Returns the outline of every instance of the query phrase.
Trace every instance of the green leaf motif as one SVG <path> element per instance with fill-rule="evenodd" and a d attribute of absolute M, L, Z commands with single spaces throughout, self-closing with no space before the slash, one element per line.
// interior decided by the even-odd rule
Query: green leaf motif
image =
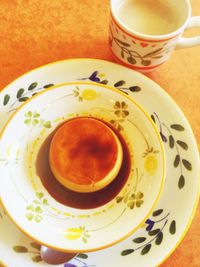
<path fill-rule="evenodd" d="M 149 54 L 144 55 L 144 59 L 146 57 L 150 57 L 155 55 L 160 52 L 162 52 L 160 51 L 164 48 L 160 47 L 162 48 L 157 49 L 152 52 L 148 53 Z"/>
<path fill-rule="evenodd" d="M 149 244 L 147 245 L 142 249 L 141 254 L 142 255 L 146 255 L 150 250 L 152 246 L 153 245 Z"/>
<path fill-rule="evenodd" d="M 183 158 L 182 162 L 184 166 L 187 170 L 192 171 L 192 165 L 188 160 L 184 159 Z"/>
<path fill-rule="evenodd" d="M 37 92 L 36 92 L 32 94 L 32 97 L 38 94 Z"/>
<path fill-rule="evenodd" d="M 29 126 L 31 123 L 31 119 L 26 119 L 24 122 L 25 124 Z"/>
<path fill-rule="evenodd" d="M 179 179 L 178 185 L 179 189 L 182 189 L 185 185 L 185 178 L 182 174 Z"/>
<path fill-rule="evenodd" d="M 175 168 L 178 167 L 178 166 L 180 162 L 180 155 L 177 154 L 174 161 L 174 166 Z"/>
<path fill-rule="evenodd" d="M 188 146 L 185 142 L 178 140 L 177 143 L 179 146 L 185 150 L 188 150 Z"/>
<path fill-rule="evenodd" d="M 123 197 L 117 196 L 116 198 L 116 202 L 119 203 L 121 203 L 123 199 Z"/>
<path fill-rule="evenodd" d="M 31 118 L 32 117 L 32 113 L 33 112 L 29 111 L 25 113 L 25 117 Z"/>
<path fill-rule="evenodd" d="M 145 237 L 141 237 L 133 239 L 133 242 L 139 244 L 139 243 L 143 243 L 146 239 Z"/>
<path fill-rule="evenodd" d="M 137 86 L 133 86 L 129 87 L 129 90 L 132 92 L 140 92 L 141 91 L 141 87 Z"/>
<path fill-rule="evenodd" d="M 135 251 L 132 249 L 128 249 L 121 252 L 122 257 L 123 256 L 125 256 L 129 255 Z"/>
<path fill-rule="evenodd" d="M 124 52 L 125 51 L 121 50 L 121 57 L 124 58 L 125 56 Z"/>
<path fill-rule="evenodd" d="M 44 85 L 43 88 L 46 88 L 44 89 L 49 88 L 55 85 L 53 84 L 46 84 L 48 85 Z"/>
<path fill-rule="evenodd" d="M 33 203 L 39 205 L 40 205 L 40 201 L 38 200 L 34 200 Z"/>
<path fill-rule="evenodd" d="M 135 205 L 135 201 L 131 201 L 130 202 L 129 201 L 127 205 L 130 209 L 134 209 Z"/>
<path fill-rule="evenodd" d="M 30 246 L 36 249 L 39 251 L 40 251 L 41 247 L 41 245 L 35 242 L 33 242 L 29 245 L 32 245 Z"/>
<path fill-rule="evenodd" d="M 160 231 L 160 229 L 154 229 L 156 230 L 149 231 L 149 235 L 152 236 L 153 236 L 157 235 Z"/>
<path fill-rule="evenodd" d="M 36 88 L 38 84 L 39 83 L 35 82 L 31 84 L 28 88 L 29 92 L 30 91 Z"/>
<path fill-rule="evenodd" d="M 33 126 L 37 126 L 39 124 L 39 120 L 35 119 L 34 118 L 33 123 L 32 121 Z"/>
<path fill-rule="evenodd" d="M 151 62 L 150 60 L 142 60 L 142 62 L 141 62 L 143 66 L 148 66 L 152 63 Z"/>
<path fill-rule="evenodd" d="M 170 135 L 169 138 L 169 144 L 170 148 L 174 148 L 174 143 L 175 143 L 174 139 L 172 135 Z"/>
<path fill-rule="evenodd" d="M 3 105 L 5 105 L 3 106 L 7 105 L 10 99 L 10 95 L 6 94 L 4 97 Z"/>
<path fill-rule="evenodd" d="M 177 221 L 173 220 L 170 225 L 169 230 L 169 231 L 173 236 L 176 232 L 176 222 Z"/>
<path fill-rule="evenodd" d="M 43 211 L 40 206 L 38 206 L 35 208 L 35 212 L 38 213 L 42 213 Z"/>
<path fill-rule="evenodd" d="M 185 129 L 182 125 L 178 124 L 172 124 L 170 127 L 175 130 L 180 131 L 184 131 Z"/>
<path fill-rule="evenodd" d="M 40 255 L 37 255 L 32 257 L 32 261 L 38 263 L 43 261 Z"/>
<path fill-rule="evenodd" d="M 24 246 L 14 246 L 13 249 L 15 252 L 20 253 L 27 253 L 28 251 L 28 249 Z"/>
<path fill-rule="evenodd" d="M 151 58 L 155 59 L 159 59 L 163 57 L 163 55 L 159 56 L 152 56 Z"/>
<path fill-rule="evenodd" d="M 36 192 L 36 197 L 40 199 L 42 199 L 44 197 L 44 193 L 40 192 Z"/>
<path fill-rule="evenodd" d="M 34 217 L 35 216 L 31 213 L 27 213 L 29 214 L 26 214 L 26 218 L 30 221 L 32 221 Z"/>
<path fill-rule="evenodd" d="M 17 93 L 17 98 L 23 97 L 22 96 L 25 90 L 22 88 L 20 88 Z"/>
<path fill-rule="evenodd" d="M 43 203 L 42 201 L 43 205 L 44 205 L 48 206 L 49 204 L 47 199 L 43 199 Z"/>
<path fill-rule="evenodd" d="M 24 102 L 28 100 L 30 98 L 28 97 L 22 97 L 17 100 L 20 102 Z"/>
<path fill-rule="evenodd" d="M 81 253 L 79 254 L 78 254 L 75 256 L 81 259 L 87 259 L 88 257 L 88 255 L 86 254 Z"/>
<path fill-rule="evenodd" d="M 160 215 L 161 213 L 162 215 L 163 209 L 159 209 L 155 211 L 154 211 L 152 215 L 154 216 L 152 217 L 156 217 Z"/>
<path fill-rule="evenodd" d="M 37 112 L 34 112 L 33 117 L 35 118 L 39 118 L 40 116 L 41 115 Z"/>
<path fill-rule="evenodd" d="M 132 65 L 136 64 L 136 60 L 131 56 L 129 57 L 127 57 L 127 60 L 130 64 L 134 64 Z"/>
<path fill-rule="evenodd" d="M 104 85 L 108 84 L 108 80 L 103 80 L 99 83 L 102 84 L 106 84 Z"/>
<path fill-rule="evenodd" d="M 130 47 L 130 44 L 127 43 L 116 38 L 117 42 L 122 45 L 126 47 Z"/>
<path fill-rule="evenodd" d="M 26 208 L 27 210 L 35 212 L 34 211 L 34 206 L 32 204 L 30 205 Z"/>
<path fill-rule="evenodd" d="M 117 82 L 114 84 L 114 87 L 120 87 L 124 85 L 125 83 L 125 81 L 123 80 L 121 80 Z"/>
<path fill-rule="evenodd" d="M 157 237 L 155 243 L 156 245 L 160 245 L 162 243 L 163 239 L 163 234 L 164 233 L 160 232 Z"/>
<path fill-rule="evenodd" d="M 151 119 L 152 119 L 154 123 L 156 123 L 154 115 L 151 115 Z"/>
<path fill-rule="evenodd" d="M 52 127 L 51 125 L 51 121 L 47 121 L 43 123 L 43 127 L 47 128 L 48 129 Z"/>
<path fill-rule="evenodd" d="M 42 216 L 38 214 L 39 215 L 34 216 L 36 217 L 34 218 L 36 223 L 42 222 L 40 221 L 44 218 Z"/>

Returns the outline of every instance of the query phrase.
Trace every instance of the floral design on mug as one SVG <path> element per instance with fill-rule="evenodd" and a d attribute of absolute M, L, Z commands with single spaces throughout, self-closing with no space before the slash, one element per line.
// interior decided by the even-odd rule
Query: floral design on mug
<path fill-rule="evenodd" d="M 164 48 L 163 46 L 156 49 L 143 55 L 134 49 L 132 48 L 132 44 L 130 44 L 126 41 L 123 40 L 123 41 L 113 35 L 112 31 L 110 29 L 110 39 L 109 41 L 112 48 L 114 42 L 116 46 L 117 45 L 120 50 L 120 54 L 122 59 L 126 60 L 129 64 L 134 65 L 138 64 L 138 60 L 140 64 L 144 66 L 150 66 L 152 63 L 152 59 L 159 59 L 165 56 L 165 54 L 169 52 L 169 48 Z M 143 48 L 147 47 L 148 45 L 148 43 L 141 42 L 139 45 Z M 135 44 L 136 44 L 135 40 L 134 43 Z"/>

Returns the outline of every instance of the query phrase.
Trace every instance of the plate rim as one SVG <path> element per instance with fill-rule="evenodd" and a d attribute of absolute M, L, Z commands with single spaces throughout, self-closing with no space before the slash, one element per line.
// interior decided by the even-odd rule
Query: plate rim
<path fill-rule="evenodd" d="M 175 106 L 176 110 L 184 120 L 188 129 L 190 130 L 190 135 L 192 138 L 192 142 L 195 147 L 197 152 L 199 151 L 196 139 L 192 129 L 187 118 L 184 113 L 173 98 L 158 84 L 153 80 L 143 74 L 136 71 L 127 67 L 108 60 L 106 60 L 95 58 L 89 58 L 85 57 L 87 58 L 74 58 L 59 60 L 45 64 L 39 66 L 24 73 L 5 86 L 0 90 L 0 96 L 2 92 L 4 92 L 16 82 L 26 76 L 40 69 L 44 69 L 50 66 L 58 64 L 67 63 L 73 61 L 85 61 L 86 65 L 89 61 L 95 61 L 107 64 L 115 65 L 121 68 L 130 72 L 133 72 L 143 79 L 145 79 L 156 86 L 158 91 L 160 91 L 163 95 L 163 97 L 167 97 L 168 100 Z M 157 266 L 163 263 L 176 249 L 182 241 L 183 240 L 191 225 L 193 219 L 196 213 L 196 212 L 198 205 L 200 194 L 200 167 L 199 169 L 199 174 L 196 180 L 197 180 L 198 188 L 193 205 L 192 213 L 191 214 L 188 218 L 186 226 L 179 239 L 175 244 L 174 246 L 159 263 L 155 264 Z"/>

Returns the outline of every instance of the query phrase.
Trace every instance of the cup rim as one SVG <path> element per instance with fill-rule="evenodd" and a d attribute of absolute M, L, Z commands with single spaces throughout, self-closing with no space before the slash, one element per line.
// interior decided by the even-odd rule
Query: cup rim
<path fill-rule="evenodd" d="M 138 38 L 142 38 L 148 41 L 148 40 L 152 41 L 153 40 L 163 40 L 163 41 L 171 39 L 177 36 L 181 33 L 183 32 L 186 27 L 188 22 L 191 17 L 192 13 L 191 8 L 191 2 L 190 4 L 189 0 L 185 0 L 185 4 L 187 5 L 187 13 L 188 13 L 183 24 L 177 29 L 167 34 L 156 35 L 152 35 L 141 33 L 132 29 L 125 24 L 122 20 L 120 20 L 115 8 L 114 9 L 114 4 L 115 0 L 111 0 L 110 3 L 110 7 L 111 15 L 119 27 L 120 27 L 126 32 L 130 34 L 128 35 L 135 36 Z"/>

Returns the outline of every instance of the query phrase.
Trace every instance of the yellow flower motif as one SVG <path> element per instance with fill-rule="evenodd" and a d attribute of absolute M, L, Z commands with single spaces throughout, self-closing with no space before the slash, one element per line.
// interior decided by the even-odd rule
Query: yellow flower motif
<path fill-rule="evenodd" d="M 84 243 L 87 243 L 87 240 L 90 236 L 89 231 L 85 229 L 86 228 L 81 226 L 77 228 L 70 228 L 66 230 L 65 237 L 66 238 L 69 240 L 76 240 L 81 238 Z"/>
<path fill-rule="evenodd" d="M 96 99 L 99 95 L 95 90 L 90 89 L 87 89 L 83 90 L 83 91 L 81 95 L 82 98 L 86 100 L 92 100 Z"/>
<path fill-rule="evenodd" d="M 84 228 L 80 227 L 81 228 L 71 228 L 67 229 L 65 236 L 67 239 L 71 240 L 75 240 L 81 238 L 82 234 L 83 236 Z"/>
<path fill-rule="evenodd" d="M 107 75 L 104 73 L 100 73 L 99 76 L 101 78 L 103 78 Z"/>
<path fill-rule="evenodd" d="M 115 112 L 114 112 L 117 117 L 120 117 L 124 119 L 125 118 L 129 115 L 129 111 L 126 109 L 128 109 L 128 105 L 123 101 L 122 102 L 116 101 L 114 106 Z"/>
<path fill-rule="evenodd" d="M 151 175 L 154 175 L 157 169 L 158 165 L 157 159 L 156 159 L 155 155 L 151 154 L 148 154 L 145 159 L 144 167 L 147 173 Z"/>
<path fill-rule="evenodd" d="M 130 209 L 134 209 L 135 207 L 140 208 L 143 203 L 144 203 L 143 199 L 144 195 L 142 192 L 137 192 L 135 195 L 135 193 L 130 196 L 132 197 L 130 197 L 128 202 L 128 206 Z"/>

